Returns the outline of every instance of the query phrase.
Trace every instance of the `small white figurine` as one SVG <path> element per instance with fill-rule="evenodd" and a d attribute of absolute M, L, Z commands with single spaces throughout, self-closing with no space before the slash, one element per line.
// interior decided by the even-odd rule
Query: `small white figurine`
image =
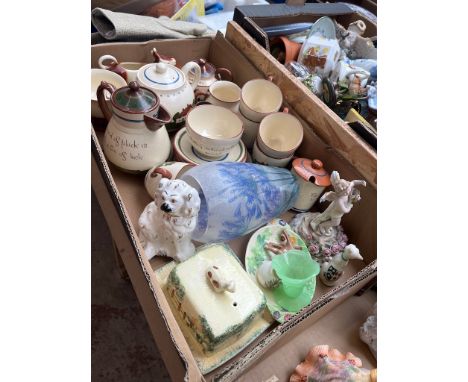
<path fill-rule="evenodd" d="M 349 213 L 352 208 L 354 203 L 360 200 L 360 193 L 355 187 L 359 185 L 366 186 L 366 182 L 363 180 L 354 180 L 350 182 L 340 178 L 338 171 L 333 171 L 330 177 L 331 182 L 335 190 L 327 192 L 320 198 L 320 202 L 331 201 L 331 203 L 324 212 L 316 216 L 310 223 L 313 230 L 320 233 L 322 235 L 331 235 L 331 228 L 339 225 L 344 214 Z"/>
<path fill-rule="evenodd" d="M 320 278 L 323 283 L 328 286 L 333 286 L 338 280 L 342 275 L 344 270 L 348 264 L 349 260 L 357 259 L 358 260 L 363 260 L 362 256 L 360 255 L 359 250 L 355 245 L 351 244 L 345 247 L 343 252 L 337 254 L 331 258 L 331 261 L 326 261 L 322 263 L 321 268 L 320 274 Z"/>
<path fill-rule="evenodd" d="M 232 293 L 234 293 L 236 289 L 234 280 L 228 278 L 223 270 L 219 267 L 215 265 L 210 265 L 206 272 L 208 278 L 214 290 L 218 293 L 222 293 L 226 291 Z"/>
<path fill-rule="evenodd" d="M 139 219 L 139 238 L 148 260 L 155 256 L 168 256 L 180 262 L 187 259 L 195 254 L 195 248 L 191 240 L 191 232 L 195 229 L 197 221 L 200 204 L 200 199 L 197 191 L 182 180 L 170 180 L 162 177 L 154 196 L 154 201 L 148 204 Z"/>

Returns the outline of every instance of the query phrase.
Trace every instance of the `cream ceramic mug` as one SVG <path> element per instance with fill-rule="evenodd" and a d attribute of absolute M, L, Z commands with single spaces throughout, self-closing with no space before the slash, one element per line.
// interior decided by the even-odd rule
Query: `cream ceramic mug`
<path fill-rule="evenodd" d="M 282 93 L 279 87 L 272 82 L 272 78 L 267 79 L 257 79 L 251 80 L 244 84 L 241 90 L 241 95 L 239 109 L 243 116 L 254 122 L 260 122 L 263 118 L 272 113 L 279 111 L 283 101 Z"/>
<path fill-rule="evenodd" d="M 198 92 L 196 96 L 198 99 L 213 105 L 220 106 L 228 109 L 236 113 L 238 113 L 241 90 L 239 86 L 232 82 L 222 80 L 218 80 L 209 86 L 207 93 Z"/>
<path fill-rule="evenodd" d="M 104 55 L 99 58 L 98 64 L 100 68 L 109 70 L 118 74 L 121 76 L 129 83 L 133 81 L 137 81 L 137 74 L 140 68 L 147 64 L 140 62 L 118 62 L 114 56 L 110 55 Z M 105 65 L 105 61 L 110 61 L 109 65 Z"/>

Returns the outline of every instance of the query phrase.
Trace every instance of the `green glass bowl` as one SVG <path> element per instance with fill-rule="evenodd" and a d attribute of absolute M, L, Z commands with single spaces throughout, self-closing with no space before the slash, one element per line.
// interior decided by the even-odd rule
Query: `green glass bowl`
<path fill-rule="evenodd" d="M 291 312 L 297 312 L 310 303 L 315 291 L 315 277 L 320 273 L 320 267 L 318 263 L 312 259 L 308 252 L 296 250 L 291 250 L 281 255 L 275 256 L 272 261 L 272 266 L 281 282 L 280 286 L 276 288 L 273 292 L 276 302 L 282 307 Z M 313 287 L 305 288 L 307 284 L 313 284 Z"/>

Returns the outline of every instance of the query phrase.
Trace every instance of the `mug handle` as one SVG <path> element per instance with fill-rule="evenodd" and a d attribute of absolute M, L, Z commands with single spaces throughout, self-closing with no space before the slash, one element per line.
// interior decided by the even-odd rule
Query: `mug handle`
<path fill-rule="evenodd" d="M 200 66 L 196 63 L 192 61 L 191 61 L 187 63 L 181 68 L 182 71 L 186 76 L 193 90 L 195 90 L 201 78 L 201 70 Z M 187 74 L 193 70 L 195 71 L 195 75 L 194 79 L 190 82 L 189 75 Z"/>
<path fill-rule="evenodd" d="M 233 77 L 232 73 L 229 69 L 225 68 L 217 68 L 215 72 L 215 77 L 219 80 L 224 80 L 232 82 L 233 81 Z"/>
<path fill-rule="evenodd" d="M 99 106 L 106 120 L 109 122 L 112 116 L 112 112 L 109 108 L 104 95 L 104 91 L 107 91 L 112 95 L 116 89 L 114 85 L 105 81 L 101 81 L 101 83 L 97 89 L 96 93 L 98 101 Z"/>
<path fill-rule="evenodd" d="M 118 62 L 116 58 L 114 56 L 110 55 L 104 55 L 99 58 L 98 63 L 99 67 L 103 69 L 109 69 L 110 66 L 108 66 L 104 65 L 104 61 L 109 60 L 111 61 L 111 66 L 112 64 L 112 62 L 116 64 L 118 64 Z"/>

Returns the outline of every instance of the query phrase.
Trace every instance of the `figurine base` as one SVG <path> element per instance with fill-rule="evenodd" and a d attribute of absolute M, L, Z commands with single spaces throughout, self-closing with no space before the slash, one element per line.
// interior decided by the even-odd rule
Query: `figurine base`
<path fill-rule="evenodd" d="M 291 222 L 290 225 L 293 231 L 300 235 L 306 244 L 313 259 L 321 264 L 326 261 L 330 261 L 333 256 L 343 251 L 347 244 L 348 239 L 341 225 L 331 228 L 328 234 L 322 234 L 312 229 L 311 222 L 316 216 L 321 214 L 317 212 L 307 212 L 296 215 Z"/>

